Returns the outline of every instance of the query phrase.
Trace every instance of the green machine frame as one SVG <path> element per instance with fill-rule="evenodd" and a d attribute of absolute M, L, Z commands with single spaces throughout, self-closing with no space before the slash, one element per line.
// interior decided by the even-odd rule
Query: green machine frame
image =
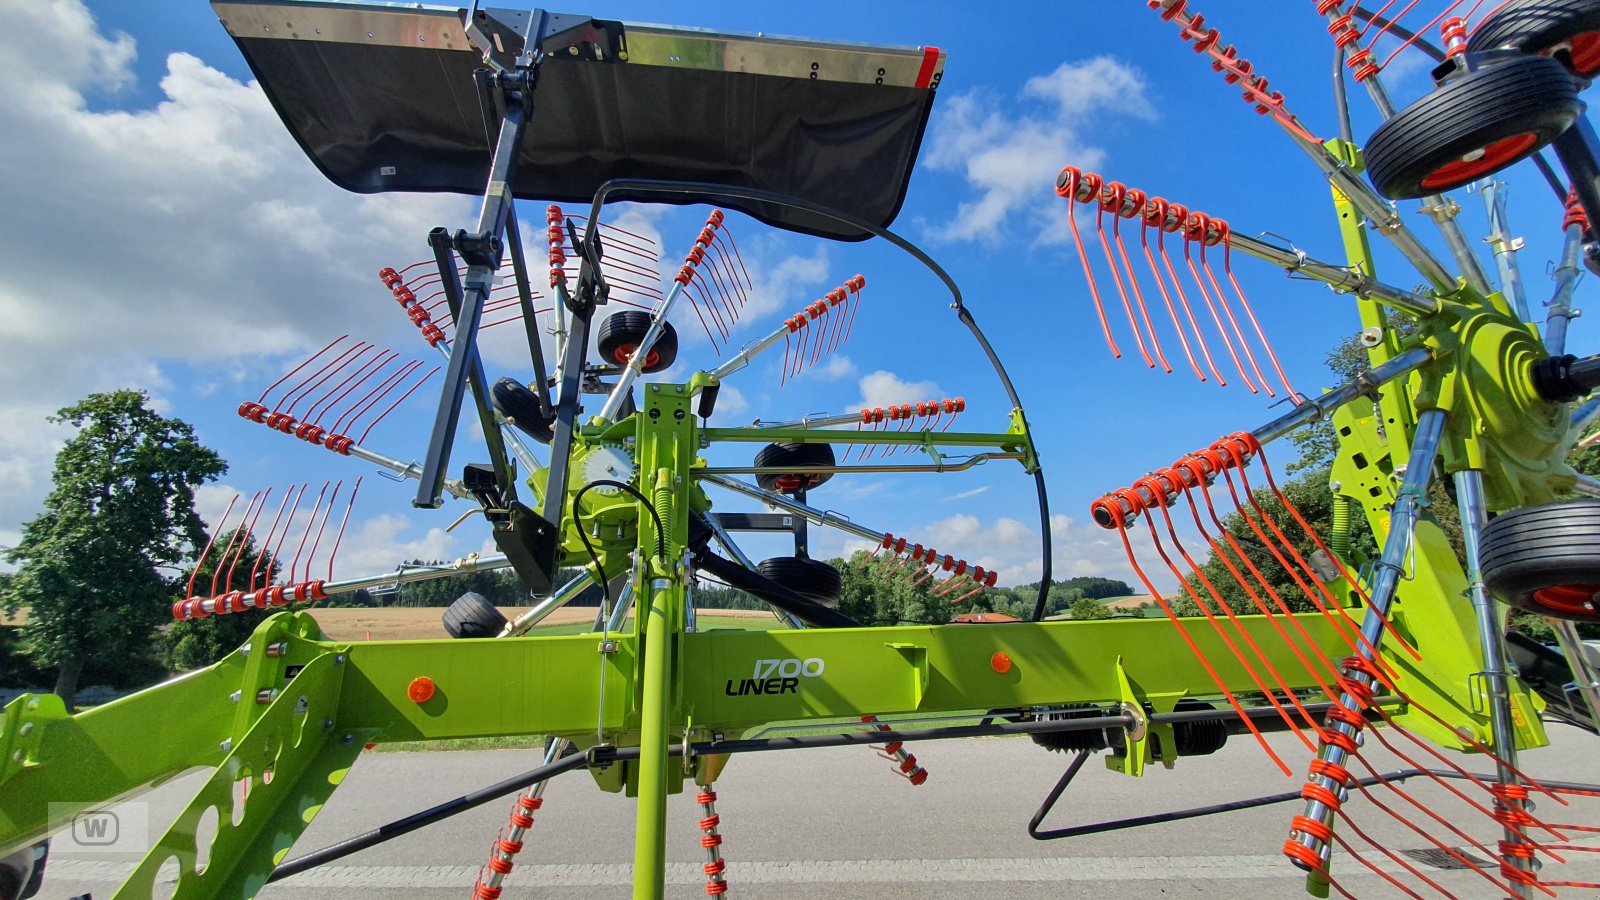
<path fill-rule="evenodd" d="M 796 428 L 702 428 L 694 403 L 718 382 L 703 372 L 686 383 L 645 383 L 637 411 L 613 423 L 597 418 L 570 431 L 572 457 L 602 445 L 628 448 L 640 495 L 594 496 L 581 514 L 610 535 L 591 551 L 565 507 L 558 536 L 562 563 L 595 567 L 597 583 L 627 569 L 636 610 L 631 627 L 572 636 L 344 643 L 326 639 L 308 611 L 285 611 L 264 618 L 244 647 L 208 668 L 74 715 L 54 696 L 23 696 L 5 706 L 0 733 L 0 856 L 61 828 L 69 814 L 117 802 L 197 767 L 212 773 L 115 896 L 148 897 L 165 862 L 178 860 L 177 897 L 250 897 L 265 885 L 368 743 L 504 736 L 559 738 L 580 751 L 537 776 L 587 767 L 602 788 L 637 797 L 634 897 L 659 897 L 664 889 L 666 798 L 690 781 L 708 784 L 733 753 L 786 746 L 748 736 L 778 722 L 837 730 L 843 742 L 866 742 L 859 720 L 877 715 L 894 736 L 917 737 L 901 727 L 960 714 L 1006 721 L 951 731 L 969 734 L 1112 728 L 1124 736 L 1106 763 L 1129 775 L 1177 761 L 1170 738 L 1179 699 L 1216 694 L 1203 663 L 1166 620 L 1030 622 L 976 627 L 910 626 L 697 633 L 690 625 L 690 515 L 707 511 L 705 446 L 729 442 L 772 441 L 913 445 L 929 457 L 929 471 L 953 467 L 938 448 L 983 449 L 1037 477 L 1039 464 L 1019 401 L 1000 432 L 857 433 Z M 1545 744 L 1538 699 L 1493 663 L 1475 562 L 1463 568 L 1418 497 L 1432 465 L 1416 467 L 1418 436 L 1431 428 L 1443 470 L 1478 474 L 1488 512 L 1545 502 L 1579 484 L 1562 460 L 1572 440 L 1569 406 L 1540 400 L 1531 382 L 1531 365 L 1548 355 L 1533 328 L 1517 318 L 1503 298 L 1452 278 L 1432 278 L 1428 293 L 1402 291 L 1376 283 L 1362 219 L 1384 222 L 1387 208 L 1359 180 L 1356 148 L 1337 142 L 1305 148 L 1330 172 L 1349 257 L 1347 265 L 1311 263 L 1300 253 L 1260 244 L 1257 255 L 1357 296 L 1363 326 L 1374 330 L 1369 373 L 1256 430 L 1262 442 L 1330 416 L 1342 436 L 1333 476 L 1338 503 L 1362 510 L 1386 551 L 1380 559 L 1344 558 L 1348 571 L 1394 565 L 1391 543 L 1414 558 L 1404 583 L 1382 600 L 1398 633 L 1424 653 L 1423 661 L 1379 645 L 1402 690 L 1380 701 L 1391 715 L 1440 744 L 1462 750 L 1486 743 L 1504 755 Z M 1240 616 L 1240 625 L 1288 677 L 1287 687 L 1309 695 L 1317 686 L 1262 616 Z M 1197 628 L 1192 637 L 1226 689 L 1259 704 L 1256 683 L 1216 635 Z M 1320 614 L 1301 614 L 1298 625 L 1330 657 L 1341 653 L 1342 639 Z M 536 495 L 573 498 L 585 486 L 575 474 L 551 489 L 542 470 L 527 480 Z M 1030 718 L 1029 711 L 1083 704 L 1100 712 L 1090 720 Z M 1357 614 L 1373 615 L 1351 584 L 1335 579 L 1328 587 Z M 1386 319 L 1396 309 L 1419 318 L 1419 330 L 1402 342 Z M 196 844 L 201 819 L 214 808 L 219 826 L 209 848 Z M 955 313 L 989 351 L 957 292 Z M 1413 700 L 1443 716 L 1444 723 L 1410 713 Z M 408 688 L 424 677 L 435 689 L 416 700 Z M 1348 550 L 1347 534 L 1335 531 L 1333 546 Z M 922 255 L 894 234 L 874 233 Z"/>

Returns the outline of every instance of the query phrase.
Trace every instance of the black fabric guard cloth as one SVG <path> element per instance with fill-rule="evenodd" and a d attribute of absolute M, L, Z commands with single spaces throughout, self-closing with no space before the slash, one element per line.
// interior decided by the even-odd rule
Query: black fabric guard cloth
<path fill-rule="evenodd" d="M 657 178 L 757 188 L 833 207 L 880 226 L 890 225 L 900 209 L 934 98 L 934 90 L 655 66 L 556 59 L 543 63 L 513 187 L 517 198 L 586 203 L 602 183 L 613 178 Z M 237 43 L 282 120 L 313 162 L 334 184 L 359 193 L 422 191 L 482 194 L 497 122 L 485 124 L 473 74 L 481 63 L 468 52 L 300 40 L 240 38 Z M 813 214 L 754 201 L 722 201 L 718 203 L 784 229 L 841 240 L 863 240 L 871 235 Z M 667 202 L 697 203 L 711 200 L 688 194 Z"/>

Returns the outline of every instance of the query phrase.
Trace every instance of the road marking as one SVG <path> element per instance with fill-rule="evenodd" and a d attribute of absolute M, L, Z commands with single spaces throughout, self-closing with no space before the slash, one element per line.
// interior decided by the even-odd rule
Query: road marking
<path fill-rule="evenodd" d="M 846 883 L 916 883 L 1110 881 L 1298 879 L 1302 875 L 1279 855 L 1231 855 L 1221 856 L 1027 858 L 991 859 L 733 861 L 728 870 L 742 884 Z M 283 880 L 284 887 L 373 888 L 448 888 L 472 884 L 480 867 L 457 865 L 398 865 L 394 866 L 325 866 Z M 625 886 L 632 883 L 631 864 L 523 864 L 516 867 L 516 881 L 548 887 Z M 56 879 L 90 882 L 121 882 L 135 869 L 135 863 L 52 859 L 48 871 Z M 669 884 L 696 885 L 704 880 L 701 864 L 669 863 L 665 874 Z"/>

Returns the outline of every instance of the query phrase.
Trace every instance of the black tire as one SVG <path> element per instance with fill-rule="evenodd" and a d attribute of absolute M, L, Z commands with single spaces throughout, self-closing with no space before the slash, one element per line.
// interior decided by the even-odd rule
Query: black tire
<path fill-rule="evenodd" d="M 1457 188 L 1517 163 L 1546 146 L 1570 126 L 1584 108 L 1578 96 L 1578 84 L 1561 64 L 1543 56 L 1513 57 L 1478 69 L 1435 89 L 1389 119 L 1373 133 L 1365 149 L 1366 170 L 1377 192 L 1391 199 L 1413 199 Z"/>
<path fill-rule="evenodd" d="M 469 592 L 462 595 L 449 606 L 443 615 L 443 622 L 446 632 L 453 638 L 497 638 L 508 621 L 500 611 L 483 596 L 475 592 Z"/>
<path fill-rule="evenodd" d="M 767 490 L 785 493 L 793 493 L 803 487 L 809 490 L 825 483 L 833 477 L 832 472 L 806 473 L 806 468 L 837 465 L 832 445 L 824 444 L 779 442 L 767 445 L 757 452 L 754 462 L 755 467 L 781 467 L 790 469 L 792 473 L 758 473 L 756 477 L 759 486 Z"/>
<path fill-rule="evenodd" d="M 1482 21 L 1468 39 L 1468 50 L 1473 53 L 1508 47 L 1531 54 L 1552 55 L 1565 63 L 1575 73 L 1588 78 L 1600 71 L 1600 0 L 1513 0 Z"/>
<path fill-rule="evenodd" d="M 542 414 L 538 397 L 533 391 L 513 378 L 503 376 L 490 387 L 491 403 L 498 413 L 520 430 L 540 443 L 549 444 L 553 439 L 554 416 L 547 417 Z"/>
<path fill-rule="evenodd" d="M 601 324 L 597 334 L 597 346 L 602 359 L 614 365 L 622 366 L 628 363 L 634 351 L 644 339 L 652 323 L 652 315 L 639 311 L 625 311 L 612 314 Z M 670 367 L 676 359 L 678 341 L 675 330 L 670 322 L 664 322 L 661 331 L 646 357 L 645 373 L 655 373 Z"/>
<path fill-rule="evenodd" d="M 1600 590 L 1600 500 L 1584 498 L 1515 509 L 1495 517 L 1484 530 L 1481 547 L 1481 568 L 1486 585 L 1492 593 L 1511 606 L 1537 614 L 1581 622 L 1600 623 L 1599 604 L 1592 599 Z"/>
<path fill-rule="evenodd" d="M 842 576 L 833 566 L 821 561 L 792 556 L 770 558 L 757 565 L 756 572 L 769 580 L 825 607 L 834 608 L 838 605 L 842 591 Z"/>

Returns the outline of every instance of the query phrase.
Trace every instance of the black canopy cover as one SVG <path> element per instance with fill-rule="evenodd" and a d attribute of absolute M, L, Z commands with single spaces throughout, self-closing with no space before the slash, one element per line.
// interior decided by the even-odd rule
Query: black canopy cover
<path fill-rule="evenodd" d="M 547 44 L 513 189 L 518 198 L 587 203 L 602 183 L 615 178 L 665 179 L 762 189 L 831 207 L 888 227 L 901 206 L 942 71 L 945 55 L 935 48 L 903 49 L 730 35 L 664 26 L 606 23 L 619 40 L 600 54 Z M 482 194 L 497 122 L 485 120 L 472 73 L 486 64 L 461 27 L 462 10 L 413 4 L 287 0 L 215 0 L 212 4 L 285 124 L 317 167 L 333 182 L 354 192 L 421 191 Z M 689 194 L 672 198 L 677 203 L 711 202 L 743 211 L 777 227 L 846 241 L 868 236 L 833 220 L 768 204 Z M 517 25 L 526 11 L 486 10 L 493 23 Z M 589 21 L 588 16 L 553 15 L 553 32 Z M 509 62 L 516 49 L 502 46 L 495 57 Z"/>

